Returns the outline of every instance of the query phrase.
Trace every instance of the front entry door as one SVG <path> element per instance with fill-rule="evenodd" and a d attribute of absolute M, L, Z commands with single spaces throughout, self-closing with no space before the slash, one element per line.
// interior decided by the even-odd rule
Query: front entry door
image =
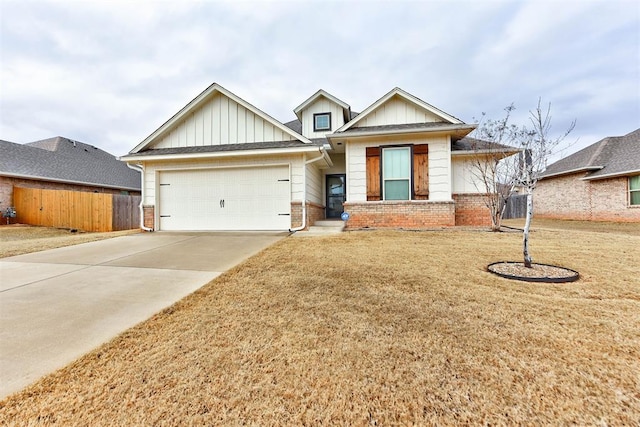
<path fill-rule="evenodd" d="M 334 175 L 326 175 L 326 218 L 339 218 L 343 212 L 343 204 L 346 199 L 346 174 L 336 174 Z"/>

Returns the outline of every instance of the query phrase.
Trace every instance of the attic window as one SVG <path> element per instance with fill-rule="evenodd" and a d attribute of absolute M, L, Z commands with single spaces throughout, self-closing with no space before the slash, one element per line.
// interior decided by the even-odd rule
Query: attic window
<path fill-rule="evenodd" d="M 331 130 L 331 113 L 327 112 L 328 113 L 318 113 L 313 115 L 314 119 L 314 131 L 320 131 Z"/>

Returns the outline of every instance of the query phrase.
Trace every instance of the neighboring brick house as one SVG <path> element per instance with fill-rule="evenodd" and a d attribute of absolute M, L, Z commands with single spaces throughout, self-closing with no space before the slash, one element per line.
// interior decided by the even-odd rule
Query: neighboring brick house
<path fill-rule="evenodd" d="M 536 216 L 550 218 L 603 221 L 640 222 L 640 128 L 626 135 L 618 137 L 608 137 L 550 165 L 543 174 L 536 187 L 535 208 Z"/>
<path fill-rule="evenodd" d="M 129 168 L 112 155 L 96 147 L 62 137 L 56 137 L 25 144 L 21 144 L 0 140 L 0 211 L 13 205 L 13 186 L 29 188 L 51 189 L 136 195 L 140 195 L 140 173 Z"/>

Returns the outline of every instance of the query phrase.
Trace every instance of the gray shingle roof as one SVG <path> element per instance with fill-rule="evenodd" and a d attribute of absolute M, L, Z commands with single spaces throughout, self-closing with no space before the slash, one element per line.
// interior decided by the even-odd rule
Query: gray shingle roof
<path fill-rule="evenodd" d="M 482 140 L 466 136 L 458 140 L 452 142 L 452 151 L 463 151 L 486 150 L 493 150 L 502 151 L 510 153 L 516 153 L 520 151 L 519 149 L 514 147 Z"/>
<path fill-rule="evenodd" d="M 584 179 L 595 179 L 633 173 L 640 171 L 640 128 L 623 136 L 605 138 L 587 147 L 548 166 L 540 178 L 548 178 L 554 176 L 583 171 L 590 171 Z"/>
<path fill-rule="evenodd" d="M 35 179 L 61 181 L 128 190 L 140 190 L 140 173 L 132 170 L 114 156 L 94 146 L 62 137 L 56 137 L 25 144 L 20 144 L 0 140 L 0 175 L 17 176 Z"/>
<path fill-rule="evenodd" d="M 219 145 L 212 145 L 189 147 L 180 147 L 156 149 L 149 149 L 136 153 L 127 155 L 122 157 L 123 159 L 159 155 L 189 154 L 196 153 L 208 153 L 253 150 L 280 148 L 300 148 L 312 146 L 321 146 L 327 141 L 324 138 L 320 139 L 315 139 L 311 140 L 313 144 L 306 143 L 297 140 L 250 143 L 229 144 Z"/>

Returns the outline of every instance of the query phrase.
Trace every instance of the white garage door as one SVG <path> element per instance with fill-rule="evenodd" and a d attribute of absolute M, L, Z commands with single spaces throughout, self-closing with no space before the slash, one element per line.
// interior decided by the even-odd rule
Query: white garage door
<path fill-rule="evenodd" d="M 169 171 L 159 172 L 159 230 L 285 230 L 291 228 L 290 215 L 291 208 L 290 199 L 291 192 L 288 166 L 273 167 Z"/>

